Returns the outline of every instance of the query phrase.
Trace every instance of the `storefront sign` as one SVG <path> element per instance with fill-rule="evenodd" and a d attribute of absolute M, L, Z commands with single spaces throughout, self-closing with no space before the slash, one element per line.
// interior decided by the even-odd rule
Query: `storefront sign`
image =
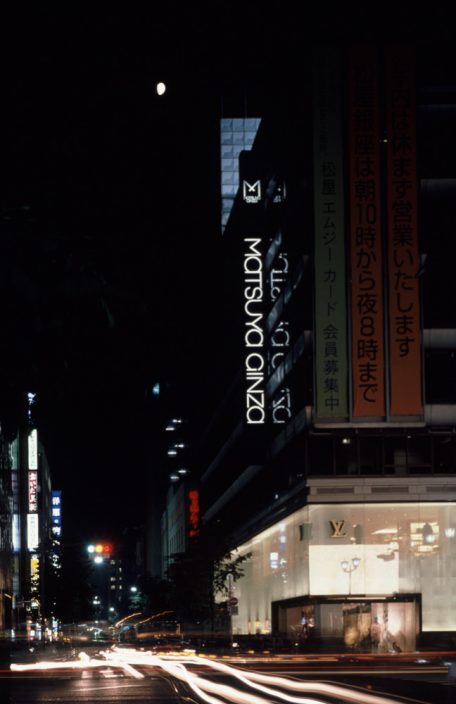
<path fill-rule="evenodd" d="M 332 532 L 330 538 L 341 538 L 346 537 L 347 534 L 344 530 L 345 520 L 331 520 L 329 521 Z"/>

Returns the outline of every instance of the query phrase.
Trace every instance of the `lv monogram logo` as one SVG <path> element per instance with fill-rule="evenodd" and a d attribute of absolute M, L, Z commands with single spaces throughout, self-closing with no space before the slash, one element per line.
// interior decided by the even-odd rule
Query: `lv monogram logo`
<path fill-rule="evenodd" d="M 346 537 L 346 533 L 343 529 L 345 524 L 345 520 L 329 520 L 333 532 L 332 533 L 331 538 L 339 538 Z"/>

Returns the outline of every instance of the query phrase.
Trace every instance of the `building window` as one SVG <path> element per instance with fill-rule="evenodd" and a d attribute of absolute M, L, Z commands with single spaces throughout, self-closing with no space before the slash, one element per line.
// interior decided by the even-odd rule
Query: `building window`
<path fill-rule="evenodd" d="M 309 475 L 329 475 L 334 474 L 334 463 L 333 442 L 333 438 L 330 436 L 319 437 L 315 435 L 309 437 Z"/>

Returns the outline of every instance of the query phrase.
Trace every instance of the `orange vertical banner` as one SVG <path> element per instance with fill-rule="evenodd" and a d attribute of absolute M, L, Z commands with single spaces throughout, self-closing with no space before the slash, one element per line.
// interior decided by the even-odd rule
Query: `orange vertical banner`
<path fill-rule="evenodd" d="M 385 414 L 384 327 L 382 247 L 381 236 L 381 213 L 379 131 L 379 96 L 378 59 L 376 50 L 369 46 L 352 50 L 350 57 L 349 106 L 348 124 L 349 132 L 350 227 L 351 258 L 351 324 L 352 416 L 358 418 L 383 418 Z"/>
<path fill-rule="evenodd" d="M 416 124 L 415 67 L 413 51 L 406 49 L 392 48 L 386 50 L 385 60 L 386 78 L 387 169 L 387 207 L 389 322 L 390 396 L 390 412 L 392 416 L 421 416 L 423 412 L 419 280 L 417 276 L 419 265 L 417 222 Z"/>

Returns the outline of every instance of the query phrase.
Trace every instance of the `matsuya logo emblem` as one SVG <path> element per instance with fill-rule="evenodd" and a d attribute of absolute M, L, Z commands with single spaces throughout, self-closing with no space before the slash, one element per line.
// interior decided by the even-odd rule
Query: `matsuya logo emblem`
<path fill-rule="evenodd" d="M 243 182 L 243 199 L 246 203 L 250 203 L 257 204 L 261 199 L 261 184 L 260 179 L 253 183 L 250 183 L 245 180 Z"/>

